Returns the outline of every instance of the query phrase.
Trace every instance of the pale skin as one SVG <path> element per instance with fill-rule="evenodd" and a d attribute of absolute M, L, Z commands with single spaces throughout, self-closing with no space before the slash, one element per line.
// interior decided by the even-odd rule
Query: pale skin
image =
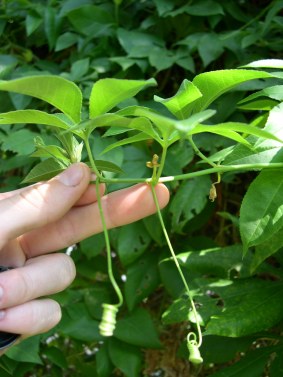
<path fill-rule="evenodd" d="M 71 258 L 62 252 L 56 252 L 76 243 L 85 238 L 102 231 L 95 188 L 90 182 L 93 178 L 89 169 L 85 164 L 79 163 L 71 166 L 63 173 L 49 181 L 36 184 L 32 186 L 11 192 L 0 194 L 0 264 L 14 269 L 0 273 L 0 331 L 11 332 L 21 334 L 21 338 L 45 332 L 55 326 L 61 320 L 61 312 L 59 304 L 50 298 L 42 298 L 64 290 L 75 278 L 75 266 Z M 140 184 L 129 188 L 117 191 L 102 197 L 102 201 L 107 227 L 111 228 L 131 223 L 156 212 L 150 187 L 146 184 Z M 157 184 L 156 191 L 161 208 L 167 204 L 169 199 L 168 189 L 163 185 Z M 104 195 L 104 185 L 99 189 Z"/>

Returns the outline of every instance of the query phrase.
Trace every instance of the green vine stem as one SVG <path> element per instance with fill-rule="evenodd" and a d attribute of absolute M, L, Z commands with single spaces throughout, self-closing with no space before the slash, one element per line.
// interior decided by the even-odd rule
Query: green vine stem
<path fill-rule="evenodd" d="M 158 168 L 158 170 L 156 176 L 156 181 L 158 182 L 162 174 L 163 169 L 164 167 L 167 154 L 167 147 L 164 146 L 162 152 L 160 164 Z"/>
<path fill-rule="evenodd" d="M 191 293 L 189 287 L 182 271 L 180 265 L 176 256 L 168 234 L 163 220 L 155 189 L 154 184 L 151 184 L 151 189 L 155 205 L 157 210 L 157 214 L 168 246 L 175 264 L 180 276 L 182 280 L 186 291 L 188 295 L 193 312 L 195 319 L 197 328 L 198 338 L 198 343 L 196 340 L 196 336 L 193 332 L 188 334 L 188 345 L 189 351 L 194 352 L 190 354 L 190 361 L 191 361 L 197 364 L 203 362 L 199 353 L 197 358 L 196 356 L 197 352 L 202 343 L 202 335 L 198 315 Z M 193 337 L 193 340 L 190 339 Z"/>
<path fill-rule="evenodd" d="M 84 140 L 85 146 L 87 151 L 91 166 L 92 169 L 96 175 L 97 178 L 101 179 L 103 178 L 97 168 L 95 164 L 95 162 L 92 153 L 91 148 L 89 143 L 89 139 L 86 137 Z"/>
<path fill-rule="evenodd" d="M 253 170 L 270 169 L 283 169 L 283 163 L 257 163 L 255 164 L 250 164 L 228 165 L 217 165 L 216 167 L 188 173 L 179 175 L 171 176 L 167 176 L 159 178 L 158 182 L 162 183 L 190 179 L 199 176 L 208 175 L 216 173 L 220 173 L 221 174 L 226 172 L 249 171 Z M 107 178 L 101 177 L 99 182 L 106 183 L 152 183 L 152 177 L 150 178 Z"/>
<path fill-rule="evenodd" d="M 123 296 L 119 287 L 114 277 L 112 267 L 111 249 L 109 237 L 107 228 L 105 218 L 103 211 L 99 187 L 99 185 L 100 181 L 98 177 L 96 180 L 96 187 L 97 201 L 99 209 L 100 216 L 103 228 L 106 246 L 107 258 L 108 272 L 109 278 L 114 289 L 115 290 L 119 300 L 117 305 L 115 306 L 120 307 L 123 303 Z"/>
<path fill-rule="evenodd" d="M 204 155 L 199 149 L 194 142 L 192 136 L 189 136 L 188 139 L 192 147 L 195 152 L 200 158 L 211 166 L 215 168 L 217 165 Z"/>
<path fill-rule="evenodd" d="M 123 296 L 121 291 L 114 277 L 112 267 L 111 249 L 108 231 L 103 210 L 99 186 L 101 182 L 101 178 L 103 178 L 97 168 L 94 161 L 91 150 L 88 138 L 84 140 L 91 166 L 93 171 L 96 175 L 96 181 L 95 179 L 96 189 L 97 201 L 104 234 L 106 249 L 107 257 L 107 261 L 108 275 L 111 283 L 118 297 L 118 303 L 114 305 L 105 303 L 102 305 L 103 309 L 102 318 L 99 326 L 100 334 L 108 337 L 113 335 L 116 325 L 116 316 L 119 308 L 123 303 Z"/>

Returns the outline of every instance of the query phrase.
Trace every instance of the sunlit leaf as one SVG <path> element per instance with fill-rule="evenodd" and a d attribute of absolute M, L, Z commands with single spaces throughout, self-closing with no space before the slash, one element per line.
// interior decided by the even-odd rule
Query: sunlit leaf
<path fill-rule="evenodd" d="M 270 74 L 262 71 L 256 71 L 239 69 L 224 70 L 214 71 L 202 73 L 198 75 L 193 79 L 192 83 L 199 89 L 203 96 L 190 105 L 187 111 L 192 113 L 196 113 L 205 109 L 216 99 L 224 93 L 230 90 L 236 86 L 247 81 L 262 78 L 269 78 L 274 77 Z"/>
<path fill-rule="evenodd" d="M 221 287 L 216 284 L 212 284 L 208 287 L 219 295 L 219 299 L 223 300 L 223 304 L 224 308 L 221 313 L 213 316 L 208 323 L 206 333 L 223 336 L 238 337 L 247 335 L 262 331 L 275 325 L 282 320 L 283 302 L 281 299 L 283 292 L 282 282 L 266 281 L 259 279 L 236 279 L 229 285 Z"/>
<path fill-rule="evenodd" d="M 59 76 L 45 75 L 40 75 L 36 76 L 32 76 L 8 81 L 0 81 L 0 90 L 9 91 L 23 94 L 38 98 L 52 105 L 70 117 L 75 122 L 79 122 L 81 117 L 82 95 L 81 91 L 74 83 Z"/>
<path fill-rule="evenodd" d="M 247 192 L 244 197 L 240 211 L 240 230 L 241 236 L 245 249 L 252 246 L 257 245 L 265 241 L 269 238 L 276 232 L 283 227 L 283 204 L 282 200 L 283 194 L 283 181 L 281 176 L 277 171 L 263 170 L 258 176 L 250 185 Z"/>
<path fill-rule="evenodd" d="M 257 60 L 243 66 L 243 67 L 250 68 L 272 68 L 279 69 L 283 68 L 283 60 L 279 59 L 264 59 L 260 60 Z"/>
<path fill-rule="evenodd" d="M 157 96 L 154 97 L 154 100 L 161 103 L 174 115 L 179 119 L 186 119 L 189 114 L 189 111 L 187 111 L 188 106 L 197 99 L 203 96 L 196 86 L 191 82 L 187 80 L 184 80 L 181 85 L 177 92 L 173 97 L 165 99 Z"/>
<path fill-rule="evenodd" d="M 68 129 L 69 125 L 55 115 L 49 114 L 45 112 L 37 110 L 18 110 L 0 114 L 0 124 L 40 124 L 52 126 L 59 128 Z"/>
<path fill-rule="evenodd" d="M 156 85 L 156 81 L 154 79 L 144 80 L 122 80 L 111 78 L 106 78 L 98 81 L 94 84 L 91 92 L 90 101 L 90 118 L 93 118 L 99 115 L 101 115 L 107 112 L 113 108 L 118 104 L 123 101 L 136 95 L 140 91 L 146 87 Z"/>

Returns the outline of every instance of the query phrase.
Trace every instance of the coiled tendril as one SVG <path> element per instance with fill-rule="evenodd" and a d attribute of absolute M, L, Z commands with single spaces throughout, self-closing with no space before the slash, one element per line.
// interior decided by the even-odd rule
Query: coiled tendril
<path fill-rule="evenodd" d="M 193 363 L 194 364 L 201 364 L 203 361 L 199 350 L 199 346 L 195 334 L 191 332 L 187 336 L 187 345 L 189 353 L 189 361 Z"/>
<path fill-rule="evenodd" d="M 118 311 L 118 307 L 114 305 L 104 303 L 102 306 L 103 308 L 103 312 L 101 321 L 99 326 L 100 334 L 103 336 L 112 336 L 114 332 L 116 324 L 116 316 Z"/>

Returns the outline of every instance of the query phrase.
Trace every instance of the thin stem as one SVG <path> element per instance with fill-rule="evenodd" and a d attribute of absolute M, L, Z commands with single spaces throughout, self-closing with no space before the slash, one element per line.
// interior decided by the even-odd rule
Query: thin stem
<path fill-rule="evenodd" d="M 250 164 L 228 165 L 216 165 L 216 167 L 188 173 L 179 175 L 162 177 L 158 181 L 162 183 L 173 181 L 176 181 L 190 179 L 199 176 L 208 175 L 216 173 L 220 173 L 221 174 L 226 172 L 235 171 L 233 172 L 241 171 L 245 171 L 267 169 L 283 169 L 283 163 L 258 163 L 254 164 Z M 110 178 L 100 177 L 100 182 L 107 183 L 133 183 L 131 184 L 140 183 L 151 183 L 153 178 Z"/>
<path fill-rule="evenodd" d="M 163 147 L 161 159 L 159 168 L 158 169 L 156 176 L 156 181 L 158 182 L 160 178 L 161 177 L 165 162 L 167 153 L 167 146 L 165 147 Z"/>
<path fill-rule="evenodd" d="M 207 162 L 210 166 L 215 167 L 218 165 L 213 162 L 202 153 L 199 149 L 194 142 L 192 138 L 192 136 L 191 135 L 188 139 L 191 145 L 195 152 L 203 161 Z"/>
<path fill-rule="evenodd" d="M 85 138 L 84 141 L 85 145 L 88 155 L 90 161 L 91 167 L 96 175 L 99 179 L 103 178 L 97 168 L 94 160 L 92 154 L 91 148 L 89 143 L 89 139 L 87 138 Z"/>
<path fill-rule="evenodd" d="M 153 185 L 151 185 L 151 188 L 155 205 L 157 210 L 158 217 L 164 234 L 165 238 L 173 259 L 180 276 L 182 280 L 189 298 L 191 305 L 195 318 L 197 328 L 198 336 L 198 347 L 200 347 L 202 343 L 202 335 L 199 322 L 198 317 L 197 311 L 188 285 L 180 266 L 180 265 L 176 256 L 173 248 L 168 234 L 162 217 L 161 212 L 156 194 L 155 189 Z"/>
<path fill-rule="evenodd" d="M 123 303 L 123 296 L 119 287 L 115 279 L 113 274 L 112 265 L 111 250 L 109 237 L 105 219 L 102 206 L 100 193 L 99 189 L 99 185 L 100 181 L 98 177 L 96 180 L 96 187 L 97 201 L 99 209 L 100 216 L 103 228 L 104 236 L 106 245 L 107 259 L 108 272 L 109 278 L 114 289 L 118 297 L 118 304 L 115 306 L 120 307 Z"/>

